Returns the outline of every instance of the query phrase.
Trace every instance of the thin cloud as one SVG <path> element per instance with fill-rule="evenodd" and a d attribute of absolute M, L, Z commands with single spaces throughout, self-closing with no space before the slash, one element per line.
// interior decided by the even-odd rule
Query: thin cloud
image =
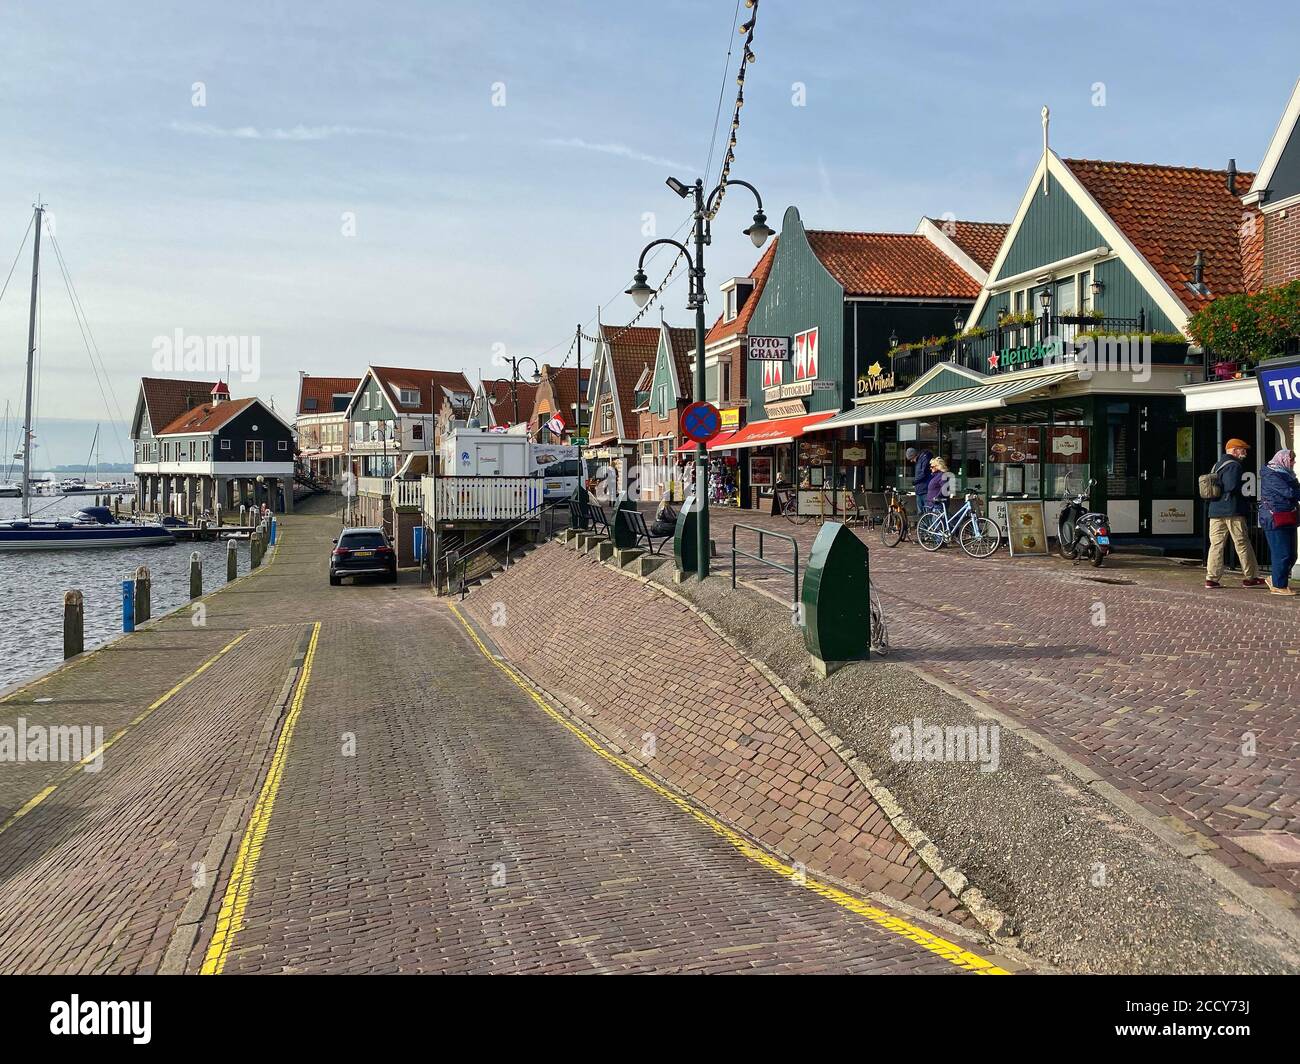
<path fill-rule="evenodd" d="M 261 128 L 253 126 L 224 127 L 200 123 L 171 122 L 171 127 L 174 131 L 186 134 L 219 138 L 278 141 L 318 141 L 341 137 L 374 136 L 393 136 L 378 130 L 340 125 L 312 126 L 299 125 L 288 128 Z"/>
<path fill-rule="evenodd" d="M 679 162 L 641 152 L 626 145 L 615 143 L 600 144 L 588 142 L 580 138 L 551 138 L 542 142 L 548 146 L 570 148 L 615 156 L 662 167 L 694 172 L 694 168 Z"/>

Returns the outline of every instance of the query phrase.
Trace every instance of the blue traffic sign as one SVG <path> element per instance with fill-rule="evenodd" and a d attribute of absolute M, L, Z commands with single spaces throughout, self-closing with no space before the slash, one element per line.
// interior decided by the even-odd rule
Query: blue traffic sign
<path fill-rule="evenodd" d="M 721 419 L 719 410 L 710 403 L 701 401 L 690 404 L 683 410 L 680 421 L 683 434 L 696 443 L 705 443 L 717 436 L 721 429 Z"/>
<path fill-rule="evenodd" d="M 1256 368 L 1258 385 L 1266 414 L 1300 413 L 1300 359 L 1278 359 L 1260 362 Z"/>

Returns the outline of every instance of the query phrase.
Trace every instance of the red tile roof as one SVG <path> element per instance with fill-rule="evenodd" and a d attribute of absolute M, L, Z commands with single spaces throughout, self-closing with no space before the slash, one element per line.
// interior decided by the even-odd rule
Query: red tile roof
<path fill-rule="evenodd" d="M 305 374 L 300 376 L 300 389 L 297 413 L 301 415 L 318 414 L 334 412 L 334 396 L 344 394 L 349 400 L 360 383 L 360 378 L 319 376 Z"/>
<path fill-rule="evenodd" d="M 1247 291 L 1258 282 L 1257 256 L 1263 256 L 1248 229 L 1262 230 L 1262 223 L 1243 226 L 1243 206 L 1238 196 L 1228 190 L 1227 171 L 1152 164 L 1066 159 L 1065 164 L 1185 305 L 1194 312 L 1214 297 Z M 1211 295 L 1201 296 L 1189 289 L 1197 250 L 1204 252 L 1204 279 Z M 1254 174 L 1240 172 L 1236 178 L 1239 193 L 1250 187 Z"/>
<path fill-rule="evenodd" d="M 578 400 L 578 372 L 576 367 L 552 367 L 544 363 L 541 369 L 543 378 L 550 382 L 550 388 L 555 410 L 563 416 L 567 427 L 572 429 L 574 420 L 574 407 Z M 590 420 L 590 413 L 586 403 L 586 387 L 590 380 L 591 370 L 589 366 L 584 366 L 581 371 L 583 388 L 583 410 L 584 420 Z M 537 414 L 536 405 L 543 393 L 540 385 L 534 400 L 533 416 Z"/>
<path fill-rule="evenodd" d="M 258 400 L 254 396 L 239 399 L 227 400 L 217 404 L 207 403 L 184 413 L 166 426 L 155 435 L 212 433 Z"/>
<path fill-rule="evenodd" d="M 143 377 L 141 383 L 143 396 L 151 430 L 156 434 L 187 411 L 210 401 L 212 390 L 218 382 L 183 379 Z"/>
<path fill-rule="evenodd" d="M 435 414 L 440 409 L 445 398 L 442 389 L 470 396 L 474 390 L 462 372 L 396 367 L 370 367 L 395 401 L 399 399 L 401 388 L 418 390 L 420 402 L 417 406 L 398 405 L 398 413 Z"/>
<path fill-rule="evenodd" d="M 734 320 L 724 321 L 725 311 L 717 320 L 706 336 L 706 346 L 720 340 L 746 331 L 771 270 L 779 237 L 773 237 L 751 274 L 755 282 L 753 290 Z"/>
<path fill-rule="evenodd" d="M 601 326 L 601 334 L 606 340 L 609 361 L 618 398 L 619 409 L 623 415 L 625 432 L 633 432 L 631 413 L 635 408 L 635 385 L 646 364 L 653 365 L 656 357 L 660 330 L 656 327 Z M 617 435 L 612 433 L 599 439 L 610 439 Z"/>
<path fill-rule="evenodd" d="M 514 416 L 514 402 L 512 398 L 511 381 L 507 379 L 482 381 L 484 390 L 492 407 L 494 417 L 496 424 L 514 424 L 516 420 Z M 518 399 L 519 421 L 524 422 L 528 421 L 534 409 L 537 390 L 541 385 L 525 381 L 520 381 L 515 384 L 515 393 Z"/>
<path fill-rule="evenodd" d="M 682 397 L 690 402 L 693 392 L 693 381 L 691 370 L 696 348 L 695 332 L 693 328 L 683 328 L 669 327 L 669 334 L 675 370 Z M 755 298 L 751 294 L 750 301 Z"/>
<path fill-rule="evenodd" d="M 943 253 L 927 237 L 917 234 L 871 233 L 810 230 L 806 234 L 814 253 L 845 290 L 846 296 L 976 299 L 981 291 L 980 284 Z"/>
<path fill-rule="evenodd" d="M 1009 227 L 1008 223 L 975 222 L 938 218 L 928 219 L 985 271 L 990 270 Z"/>

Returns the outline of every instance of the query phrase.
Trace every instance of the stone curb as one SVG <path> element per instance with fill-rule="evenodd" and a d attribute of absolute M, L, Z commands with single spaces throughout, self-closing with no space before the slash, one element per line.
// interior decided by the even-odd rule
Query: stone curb
<path fill-rule="evenodd" d="M 874 774 L 869 766 L 830 729 L 769 666 L 749 654 L 703 609 L 676 592 L 648 578 L 624 573 L 629 578 L 652 587 L 689 609 L 771 683 L 820 738 L 836 751 L 884 813 L 894 828 L 949 891 L 965 906 L 1003 949 L 1012 949 L 1000 931 L 1008 922 L 1008 916 L 987 900 L 955 863 L 947 860 L 934 842 L 912 821 L 894 795 Z M 1042 962 L 1035 959 L 1032 963 L 1041 968 Z M 1022 963 L 1031 963 L 1025 954 Z"/>
<path fill-rule="evenodd" d="M 1095 795 L 1120 811 L 1197 868 L 1223 889 L 1254 910 L 1277 931 L 1295 942 L 1300 943 L 1300 918 L 1218 859 L 1207 853 L 1188 836 L 1176 831 L 1139 802 L 1127 795 L 1029 726 L 914 665 L 896 662 L 923 680 L 968 705 L 979 714 L 991 718 L 1038 750 Z"/>
<path fill-rule="evenodd" d="M 588 720 L 540 684 L 518 664 L 510 659 L 476 620 L 461 611 L 464 617 L 497 659 L 510 662 L 511 666 L 552 708 L 561 713 L 588 736 L 655 779 L 658 784 L 672 791 L 726 825 L 760 849 L 775 853 L 790 864 L 796 860 L 778 848 L 758 841 L 727 818 L 659 774 L 649 765 L 619 745 Z M 937 928 L 950 937 L 983 946 L 990 943 L 968 929 L 935 913 L 927 912 L 880 892 L 866 891 L 859 885 L 821 870 L 810 868 L 819 878 L 852 894 L 869 900 L 887 910 L 895 911 L 920 924 Z M 1042 974 L 1057 974 L 1040 960 L 1031 957 L 1002 940 L 989 937 L 999 952 L 985 951 L 983 955 L 989 960 L 1011 971 L 1032 970 Z M 805 715 L 796 704 L 796 708 L 815 729 L 820 723 L 810 714 Z M 626 576 L 641 583 L 652 584 L 652 582 L 627 571 Z M 774 683 L 786 698 L 788 689 L 778 679 Z M 717 631 L 706 614 L 696 610 L 704 621 Z M 829 745 L 830 733 L 823 728 L 819 733 Z M 771 672 L 758 663 L 750 661 L 766 675 Z M 836 739 L 836 748 L 839 753 L 843 745 Z M 607 568 L 616 569 L 614 565 L 605 563 Z"/>

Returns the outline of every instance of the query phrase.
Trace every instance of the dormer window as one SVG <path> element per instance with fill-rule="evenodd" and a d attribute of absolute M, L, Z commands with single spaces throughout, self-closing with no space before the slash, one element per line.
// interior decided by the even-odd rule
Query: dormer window
<path fill-rule="evenodd" d="M 729 322 L 735 320 L 753 292 L 754 282 L 752 278 L 731 278 L 721 286 L 724 296 L 724 320 Z"/>
<path fill-rule="evenodd" d="M 304 409 L 308 411 L 315 411 L 317 408 L 317 399 L 314 397 L 309 397 L 304 399 Z"/>
<path fill-rule="evenodd" d="M 399 392 L 399 401 L 404 406 L 413 407 L 420 405 L 420 394 L 418 389 L 401 388 Z"/>

